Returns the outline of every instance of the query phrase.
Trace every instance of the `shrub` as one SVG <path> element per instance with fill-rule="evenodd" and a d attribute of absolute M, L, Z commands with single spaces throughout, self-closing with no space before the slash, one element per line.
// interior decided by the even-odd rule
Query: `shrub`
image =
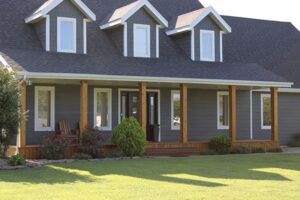
<path fill-rule="evenodd" d="M 103 138 L 101 133 L 98 129 L 88 128 L 83 132 L 82 136 L 81 141 L 80 151 L 85 154 L 89 154 L 92 158 L 96 158 L 101 156 L 101 152 L 103 145 Z"/>
<path fill-rule="evenodd" d="M 256 147 L 258 148 L 252 148 L 251 153 L 264 153 L 267 151 L 265 149 L 261 147 Z"/>
<path fill-rule="evenodd" d="M 222 136 L 218 136 L 211 139 L 208 145 L 208 148 L 215 151 L 216 153 L 221 154 L 228 154 L 230 150 L 231 144 L 229 137 L 224 135 L 220 135 Z"/>
<path fill-rule="evenodd" d="M 64 157 L 64 151 L 68 144 L 68 143 L 62 136 L 53 134 L 53 135 L 50 136 L 45 138 L 41 147 L 41 156 L 46 159 L 53 160 L 63 159 Z"/>
<path fill-rule="evenodd" d="M 25 118 L 26 112 L 21 112 L 19 104 L 19 79 L 15 77 L 14 73 L 9 71 L 7 68 L 0 66 L 0 157 L 5 157 L 5 154 L 12 140 L 18 132 L 19 121 L 20 119 L 20 115 Z"/>
<path fill-rule="evenodd" d="M 296 134 L 298 135 L 295 135 L 293 139 L 289 144 L 288 146 L 293 147 L 300 147 L 300 134 Z"/>
<path fill-rule="evenodd" d="M 200 155 L 217 155 L 217 152 L 213 151 L 215 150 L 207 149 L 203 149 L 200 153 Z"/>
<path fill-rule="evenodd" d="M 268 149 L 267 152 L 276 153 L 284 152 L 283 151 L 281 147 L 276 147 L 274 148 Z"/>
<path fill-rule="evenodd" d="M 24 164 L 26 164 L 26 160 L 25 159 L 22 155 L 18 154 L 17 155 L 11 156 L 8 161 L 8 164 L 12 166 L 26 165 Z"/>
<path fill-rule="evenodd" d="M 88 160 L 92 158 L 89 154 L 81 153 L 77 153 L 79 154 L 75 154 L 73 157 L 73 159 L 80 160 Z"/>
<path fill-rule="evenodd" d="M 119 158 L 124 156 L 124 155 L 121 150 L 117 149 L 114 149 L 110 150 L 105 153 L 105 157 L 112 158 Z"/>
<path fill-rule="evenodd" d="M 143 154 L 145 150 L 145 138 L 143 129 L 141 127 L 135 118 L 131 117 L 122 121 L 113 131 L 112 141 L 123 154 L 130 157 L 143 155 Z"/>
<path fill-rule="evenodd" d="M 235 147 L 232 149 L 232 153 L 241 154 L 247 154 L 251 153 L 251 149 L 247 147 L 242 146 L 239 146 Z"/>

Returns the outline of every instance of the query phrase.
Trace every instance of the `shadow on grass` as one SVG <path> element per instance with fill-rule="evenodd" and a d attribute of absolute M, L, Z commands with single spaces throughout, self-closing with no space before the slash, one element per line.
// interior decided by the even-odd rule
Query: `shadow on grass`
<path fill-rule="evenodd" d="M 209 187 L 214 187 L 227 186 L 213 179 L 234 179 L 255 180 L 288 181 L 291 180 L 278 173 L 274 173 L 261 171 L 254 169 L 277 168 L 300 171 L 300 156 L 296 155 L 287 155 L 279 154 L 277 155 L 252 155 L 234 156 L 209 156 L 182 158 L 163 158 L 151 159 L 129 160 L 90 162 L 83 162 L 68 164 L 59 164 L 37 169 L 22 170 L 14 172 L 0 172 L 0 181 L 9 182 L 44 183 L 50 184 L 76 182 L 74 181 L 93 182 L 93 177 L 97 178 L 97 182 L 102 176 L 113 175 L 125 176 L 149 180 Z"/>

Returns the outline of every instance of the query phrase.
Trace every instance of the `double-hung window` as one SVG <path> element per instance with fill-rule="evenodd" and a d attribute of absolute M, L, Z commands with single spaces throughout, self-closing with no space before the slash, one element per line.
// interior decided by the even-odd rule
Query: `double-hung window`
<path fill-rule="evenodd" d="M 204 30 L 200 30 L 200 60 L 203 61 L 215 61 L 215 33 L 214 31 Z"/>
<path fill-rule="evenodd" d="M 112 98 L 112 93 L 111 89 L 97 88 L 95 89 L 94 90 L 94 126 L 99 129 L 108 131 L 112 129 L 112 116 L 111 118 L 112 108 L 111 104 Z"/>
<path fill-rule="evenodd" d="M 261 94 L 261 128 L 264 129 L 271 129 L 271 98 L 270 94 Z"/>
<path fill-rule="evenodd" d="M 180 128 L 180 115 L 181 117 L 180 108 L 180 91 L 174 90 L 175 91 L 171 91 L 171 129 L 174 130 L 179 130 Z"/>
<path fill-rule="evenodd" d="M 59 17 L 57 19 L 57 51 L 59 52 L 72 53 L 76 53 L 76 20 L 75 18 L 71 18 Z"/>
<path fill-rule="evenodd" d="M 134 57 L 150 57 L 150 25 L 134 24 Z"/>
<path fill-rule="evenodd" d="M 217 123 L 218 129 L 228 129 L 229 127 L 229 96 L 228 92 L 218 92 L 217 97 Z"/>
<path fill-rule="evenodd" d="M 54 126 L 54 104 L 55 106 L 54 99 L 55 91 L 54 87 L 48 87 L 36 86 L 35 89 L 35 131 L 53 131 L 55 127 Z"/>

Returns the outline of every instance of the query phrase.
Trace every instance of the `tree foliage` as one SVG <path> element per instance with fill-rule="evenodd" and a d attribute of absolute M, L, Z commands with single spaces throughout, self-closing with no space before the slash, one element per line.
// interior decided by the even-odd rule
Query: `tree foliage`
<path fill-rule="evenodd" d="M 18 88 L 19 82 L 15 77 L 15 73 L 11 72 L 6 68 L 0 67 L 0 157 L 3 157 L 10 143 L 18 131 L 19 122 L 20 116 L 20 111 L 18 102 L 19 96 Z"/>

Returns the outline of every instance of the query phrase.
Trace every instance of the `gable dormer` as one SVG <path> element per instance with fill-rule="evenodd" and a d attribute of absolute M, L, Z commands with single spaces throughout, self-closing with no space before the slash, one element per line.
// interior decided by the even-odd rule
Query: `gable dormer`
<path fill-rule="evenodd" d="M 184 14 L 174 18 L 170 24 L 170 28 L 166 33 L 174 38 L 175 42 L 190 56 L 192 60 L 196 61 L 223 62 L 223 34 L 229 33 L 231 32 L 231 28 L 219 14 L 211 7 L 207 7 Z"/>
<path fill-rule="evenodd" d="M 120 49 L 124 56 L 132 57 L 159 58 L 159 38 L 160 28 L 168 27 L 168 22 L 153 6 L 153 5 L 146 0 L 139 0 L 130 4 L 117 9 L 111 12 L 104 20 L 100 26 L 101 30 L 109 30 L 111 35 L 117 43 L 123 40 L 122 45 L 116 44 Z"/>
<path fill-rule="evenodd" d="M 87 53 L 87 22 L 94 21 L 96 20 L 96 15 L 80 0 L 48 0 L 36 10 L 28 17 L 24 21 L 29 24 L 33 24 L 37 34 L 42 44 L 46 51 L 66 53 L 76 53 L 83 54 Z"/>

